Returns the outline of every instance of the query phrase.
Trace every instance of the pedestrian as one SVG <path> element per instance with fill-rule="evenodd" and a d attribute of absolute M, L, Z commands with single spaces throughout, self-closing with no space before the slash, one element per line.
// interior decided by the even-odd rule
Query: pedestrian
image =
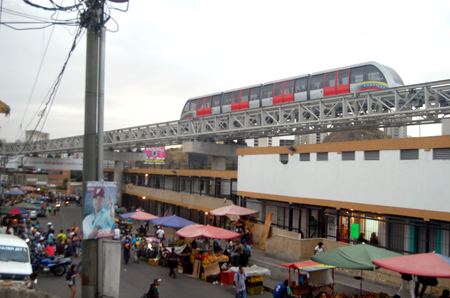
<path fill-rule="evenodd" d="M 164 235 L 165 233 L 161 226 L 159 226 L 156 232 L 156 235 L 158 239 L 162 242 L 164 239 Z"/>
<path fill-rule="evenodd" d="M 241 256 L 240 265 L 241 265 L 245 267 L 247 266 L 248 262 L 251 257 L 251 248 L 248 244 L 244 242 L 244 251 L 242 255 Z"/>
<path fill-rule="evenodd" d="M 438 297 L 441 298 L 449 298 L 449 295 L 450 293 L 448 289 L 444 289 L 442 292 L 442 295 Z"/>
<path fill-rule="evenodd" d="M 174 269 L 175 267 L 176 269 L 178 265 L 182 265 L 181 264 L 178 254 L 175 253 L 175 249 L 176 248 L 172 247 L 172 250 L 168 255 L 166 260 L 170 270 L 169 275 L 169 276 L 173 276 L 174 280 L 176 277 L 176 273 Z"/>
<path fill-rule="evenodd" d="M 55 255 L 55 248 L 53 244 L 54 243 L 50 243 L 46 248 L 45 246 L 45 250 L 47 257 L 54 257 Z"/>
<path fill-rule="evenodd" d="M 139 263 L 138 253 L 139 253 L 141 241 L 140 242 L 140 238 L 138 234 L 136 234 L 135 237 L 132 242 L 133 253 L 134 261 L 135 263 Z"/>
<path fill-rule="evenodd" d="M 55 217 L 57 213 L 56 202 L 55 202 L 52 207 L 53 213 L 53 214 Z"/>
<path fill-rule="evenodd" d="M 287 279 L 283 281 L 285 282 L 279 282 L 275 287 L 273 293 L 273 298 L 287 298 L 289 297 L 288 290 L 288 281 Z"/>
<path fill-rule="evenodd" d="M 155 277 L 153 285 L 152 283 L 149 290 L 147 293 L 147 298 L 159 298 L 159 286 L 161 282 L 161 279 Z"/>
<path fill-rule="evenodd" d="M 319 254 L 325 251 L 324 250 L 323 244 L 322 242 L 318 242 L 318 244 L 315 248 L 314 253 L 314 255 Z"/>
<path fill-rule="evenodd" d="M 127 235 L 122 243 L 124 254 L 124 261 L 127 266 L 130 258 L 130 254 L 131 246 L 132 245 L 130 240 Z"/>
<path fill-rule="evenodd" d="M 245 285 L 246 277 L 247 277 L 244 271 L 244 267 L 242 266 L 239 267 L 239 272 L 236 273 L 234 279 L 234 284 L 236 292 L 236 294 L 235 298 L 240 298 L 238 297 L 246 298 L 246 289 Z"/>
<path fill-rule="evenodd" d="M 365 238 L 365 233 L 361 232 L 359 235 L 359 238 L 357 239 L 358 243 L 364 243 L 366 244 L 370 242 L 366 239 Z"/>
<path fill-rule="evenodd" d="M 64 233 L 63 229 L 61 229 L 59 234 L 58 234 L 56 238 L 57 240 L 61 240 L 63 244 L 64 243 L 66 242 L 66 235 Z"/>
<path fill-rule="evenodd" d="M 372 232 L 371 235 L 371 239 L 370 237 L 369 243 L 373 245 L 378 245 L 378 237 L 377 237 L 375 232 Z"/>
<path fill-rule="evenodd" d="M 402 291 L 402 290 L 406 289 L 406 288 L 408 285 L 411 297 L 411 298 L 415 298 L 414 289 L 414 284 L 412 275 L 400 273 L 401 274 L 402 284 L 397 293 L 397 295 L 401 296 L 400 295 Z"/>
<path fill-rule="evenodd" d="M 46 207 L 46 216 L 48 220 L 51 212 L 51 208 L 47 202 Z"/>
<path fill-rule="evenodd" d="M 36 281 L 38 274 L 34 272 L 30 275 L 30 279 L 27 281 L 26 286 L 27 284 L 27 289 L 35 290 Z"/>
<path fill-rule="evenodd" d="M 66 283 L 70 289 L 71 290 L 71 294 L 70 298 L 74 298 L 76 291 L 76 286 L 75 279 L 78 275 L 78 269 L 79 269 L 78 265 L 72 264 L 66 276 Z M 79 266 L 81 263 L 80 261 Z"/>

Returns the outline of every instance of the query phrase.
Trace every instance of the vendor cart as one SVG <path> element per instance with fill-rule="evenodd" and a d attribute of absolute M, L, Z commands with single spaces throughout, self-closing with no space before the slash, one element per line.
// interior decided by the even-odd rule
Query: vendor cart
<path fill-rule="evenodd" d="M 314 298 L 322 291 L 332 295 L 334 291 L 334 266 L 330 266 L 311 261 L 306 261 L 302 262 L 298 262 L 284 264 L 280 265 L 289 269 L 289 286 L 291 287 L 293 296 L 310 295 Z M 295 275 L 295 271 L 297 271 L 297 276 Z"/>

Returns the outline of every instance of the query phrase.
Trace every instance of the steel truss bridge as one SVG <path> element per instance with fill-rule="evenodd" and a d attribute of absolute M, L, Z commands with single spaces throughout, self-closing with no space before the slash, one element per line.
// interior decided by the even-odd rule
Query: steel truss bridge
<path fill-rule="evenodd" d="M 191 140 L 233 142 L 237 140 L 266 137 L 295 135 L 371 128 L 394 127 L 409 125 L 440 123 L 450 112 L 450 80 L 438 81 L 379 90 L 339 95 L 320 99 L 289 103 L 261 108 L 236 111 L 228 113 L 145 125 L 114 130 L 103 132 L 104 150 L 119 150 L 167 145 L 176 145 Z M 6 143 L 0 149 L 0 155 L 31 154 L 35 153 L 48 154 L 83 152 L 83 135 L 78 136 L 27 143 Z"/>

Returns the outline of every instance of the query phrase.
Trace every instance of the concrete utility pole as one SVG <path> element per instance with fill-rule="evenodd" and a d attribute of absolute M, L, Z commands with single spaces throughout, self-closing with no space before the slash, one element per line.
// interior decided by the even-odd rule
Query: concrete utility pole
<path fill-rule="evenodd" d="M 85 122 L 84 145 L 83 170 L 83 200 L 85 201 L 86 189 L 86 181 L 101 181 L 103 178 L 103 107 L 104 83 L 104 42 L 105 32 L 103 14 L 104 0 L 86 0 L 87 10 L 81 17 L 82 26 L 87 28 L 86 78 L 85 95 Z M 83 250 L 81 274 L 82 286 L 82 297 L 95 298 L 101 296 L 100 281 L 104 273 L 100 271 L 102 267 L 99 263 L 99 241 L 96 239 L 82 241 Z M 84 201 L 83 206 L 87 206 Z"/>

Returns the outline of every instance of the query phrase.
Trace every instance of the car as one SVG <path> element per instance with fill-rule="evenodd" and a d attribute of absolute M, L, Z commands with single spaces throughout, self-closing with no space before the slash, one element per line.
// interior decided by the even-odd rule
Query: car
<path fill-rule="evenodd" d="M 41 216 L 44 217 L 45 215 L 45 209 L 46 208 L 42 209 L 42 205 L 46 203 L 43 201 L 33 200 L 28 203 L 30 203 L 37 206 L 38 208 L 38 209 L 34 211 L 37 211 L 37 216 Z"/>
<path fill-rule="evenodd" d="M 38 210 L 30 210 L 30 219 L 37 219 L 38 212 L 36 211 Z"/>
<path fill-rule="evenodd" d="M 32 267 L 31 265 L 29 248 L 27 243 L 19 237 L 11 235 L 0 234 L 0 243 L 3 243 L 0 247 L 0 283 L 8 282 L 14 286 L 24 286 L 32 273 Z"/>

